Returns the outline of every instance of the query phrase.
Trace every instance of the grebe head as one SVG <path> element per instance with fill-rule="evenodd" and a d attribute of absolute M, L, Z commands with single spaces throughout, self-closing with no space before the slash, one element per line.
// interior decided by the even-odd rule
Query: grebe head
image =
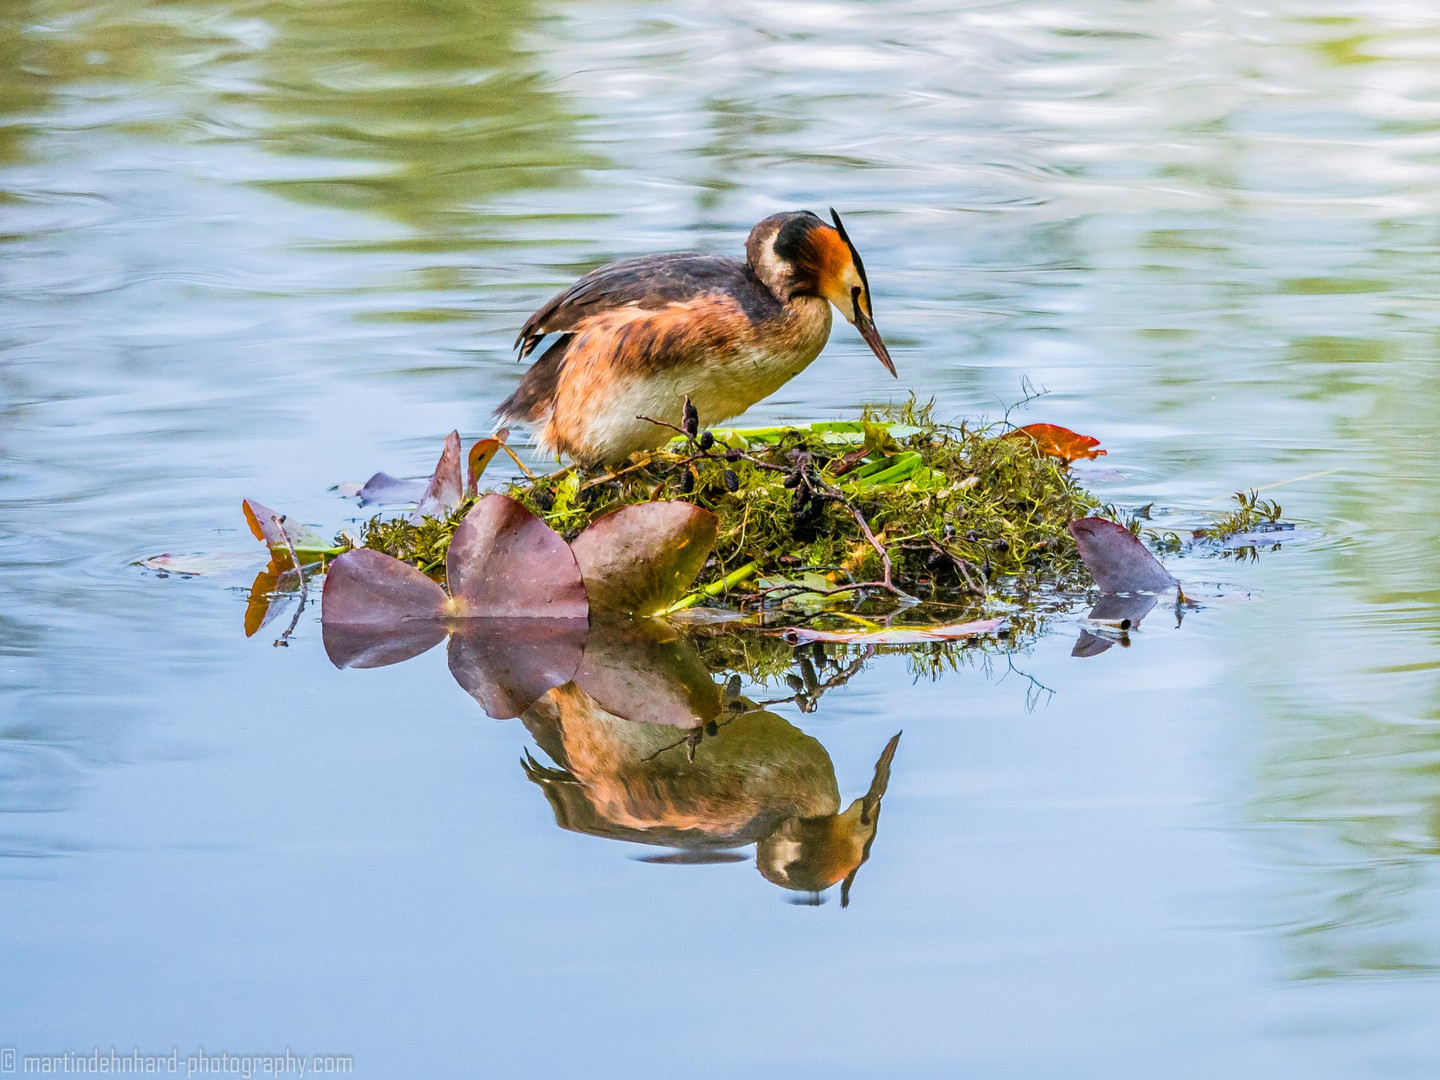
<path fill-rule="evenodd" d="M 785 303 L 798 296 L 818 296 L 830 301 L 857 330 L 892 375 L 898 374 L 874 322 L 870 290 L 863 263 L 837 212 L 831 208 L 833 227 L 808 210 L 774 214 L 754 226 L 746 242 L 747 259 L 754 273 Z"/>

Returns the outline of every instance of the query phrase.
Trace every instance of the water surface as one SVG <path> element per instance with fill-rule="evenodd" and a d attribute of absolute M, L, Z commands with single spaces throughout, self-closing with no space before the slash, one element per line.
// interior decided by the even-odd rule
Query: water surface
<path fill-rule="evenodd" d="M 1436 256 L 1440 241 L 1440 18 L 1424 3 L 885 3 L 724 4 L 402 0 L 17 0 L 0 13 L 0 742 L 1 1044 L 29 1053 L 104 1050 L 348 1053 L 360 1076 L 1255 1076 L 1432 1076 L 1440 1067 L 1440 776 Z M 1180 557 L 1176 576 L 1255 598 L 1146 622 L 1129 647 L 1078 660 L 1064 619 L 1021 652 L 931 678 L 903 654 L 876 658 L 808 710 L 779 702 L 765 735 L 808 769 L 801 816 L 864 796 L 887 743 L 901 729 L 877 835 L 847 897 L 784 887 L 758 871 L 754 847 L 699 861 L 606 829 L 560 828 L 538 770 L 560 769 L 546 732 L 486 718 L 446 671 L 443 650 L 382 671 L 336 671 L 325 658 L 313 604 L 281 649 L 283 620 L 243 636 L 250 568 L 184 580 L 131 566 L 156 551 L 249 551 L 238 501 L 251 496 L 332 531 L 361 513 L 329 488 L 377 471 L 422 473 L 451 427 L 477 437 L 521 374 L 509 346 L 524 315 L 578 273 L 615 257 L 678 248 L 737 253 L 751 223 L 780 208 L 842 210 L 875 284 L 877 317 L 902 373 L 898 387 L 846 327 L 812 368 L 750 414 L 754 422 L 850 416 L 861 403 L 919 393 L 948 416 L 1000 415 L 1029 381 L 1049 392 L 1015 415 L 1096 434 L 1111 451 L 1088 481 L 1102 498 L 1195 525 L 1238 488 L 1259 485 L 1323 537 L 1247 560 Z"/>

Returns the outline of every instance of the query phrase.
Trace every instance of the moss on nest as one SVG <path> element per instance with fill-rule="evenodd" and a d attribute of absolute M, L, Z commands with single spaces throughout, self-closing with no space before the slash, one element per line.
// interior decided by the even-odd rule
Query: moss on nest
<path fill-rule="evenodd" d="M 711 584 L 753 563 L 755 574 L 728 593 L 727 601 L 769 589 L 771 598 L 882 578 L 882 560 L 858 522 L 856 511 L 891 557 L 893 584 L 923 599 L 1019 598 L 1039 587 L 1080 584 L 1079 562 L 1066 526 L 1098 505 L 1059 460 L 1037 454 L 1030 439 L 1008 438 L 997 427 L 937 424 L 929 407 L 910 404 L 899 408 L 867 410 L 858 421 L 750 431 L 718 431 L 680 438 L 624 469 L 589 477 L 570 469 L 510 485 L 509 492 L 570 540 L 595 519 L 619 505 L 657 499 L 682 499 L 713 511 L 719 519 L 719 539 L 696 586 Z M 441 569 L 453 530 L 473 503 L 467 500 L 444 519 L 369 521 L 364 543 L 432 572 Z"/>

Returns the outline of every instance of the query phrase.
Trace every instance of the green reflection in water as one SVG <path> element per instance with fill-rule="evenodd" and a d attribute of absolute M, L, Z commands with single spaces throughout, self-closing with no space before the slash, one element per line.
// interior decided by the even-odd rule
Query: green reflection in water
<path fill-rule="evenodd" d="M 1433 524 L 1440 519 L 1440 491 L 1435 484 L 1435 419 L 1440 416 L 1440 391 L 1425 374 L 1437 343 L 1433 332 L 1366 339 L 1320 336 L 1292 339 L 1286 358 L 1316 386 L 1299 398 L 1329 395 L 1356 405 L 1334 419 L 1350 465 L 1333 483 L 1333 545 L 1319 573 L 1313 615 L 1280 656 L 1266 652 L 1270 723 L 1254 806 L 1276 852 L 1274 867 L 1283 873 L 1278 921 L 1288 975 L 1301 979 L 1429 975 L 1440 972 L 1440 943 L 1433 926 L 1434 897 L 1440 885 L 1440 591 L 1440 558 Z M 1377 253 L 1373 268 L 1404 267 L 1405 256 Z"/>
<path fill-rule="evenodd" d="M 270 150 L 340 166 L 317 175 L 264 182 L 288 197 L 379 212 L 437 232 L 447 229 L 445 216 L 474 207 L 500 193 L 574 182 L 579 170 L 603 163 L 580 150 L 572 136 L 575 119 L 530 67 L 520 39 L 539 21 L 534 4 L 512 0 L 350 0 L 324 4 L 264 3 L 248 6 L 247 15 L 263 19 L 274 35 L 257 54 L 259 91 L 225 94 Z"/>
<path fill-rule="evenodd" d="M 297 200 L 378 213 L 406 222 L 426 234 L 398 245 L 423 249 L 463 246 L 464 214 L 507 192 L 574 183 L 581 168 L 604 164 L 575 145 L 573 117 L 530 64 L 522 39 L 540 20 L 534 5 L 523 0 L 355 0 L 304 4 L 261 2 L 155 4 L 150 0 L 128 0 L 97 6 L 81 0 L 34 1 L 0 17 L 0 112 L 25 116 L 54 108 L 57 89 L 76 100 L 103 100 L 121 109 L 79 119 L 105 129 L 172 140 L 233 142 L 295 160 L 295 167 L 260 168 L 251 182 Z M 0 127 L 0 161 L 14 161 L 28 125 Z"/>

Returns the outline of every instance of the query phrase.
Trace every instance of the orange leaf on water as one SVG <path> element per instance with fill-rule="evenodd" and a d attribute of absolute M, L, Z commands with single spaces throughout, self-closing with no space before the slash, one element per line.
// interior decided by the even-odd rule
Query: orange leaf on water
<path fill-rule="evenodd" d="M 1083 459 L 1093 459 L 1107 454 L 1106 450 L 1099 448 L 1099 440 L 1090 436 L 1081 435 L 1059 425 L 1039 423 L 1018 428 L 1008 433 L 1004 437 L 1028 437 L 1038 453 L 1056 458 L 1067 464 Z"/>

